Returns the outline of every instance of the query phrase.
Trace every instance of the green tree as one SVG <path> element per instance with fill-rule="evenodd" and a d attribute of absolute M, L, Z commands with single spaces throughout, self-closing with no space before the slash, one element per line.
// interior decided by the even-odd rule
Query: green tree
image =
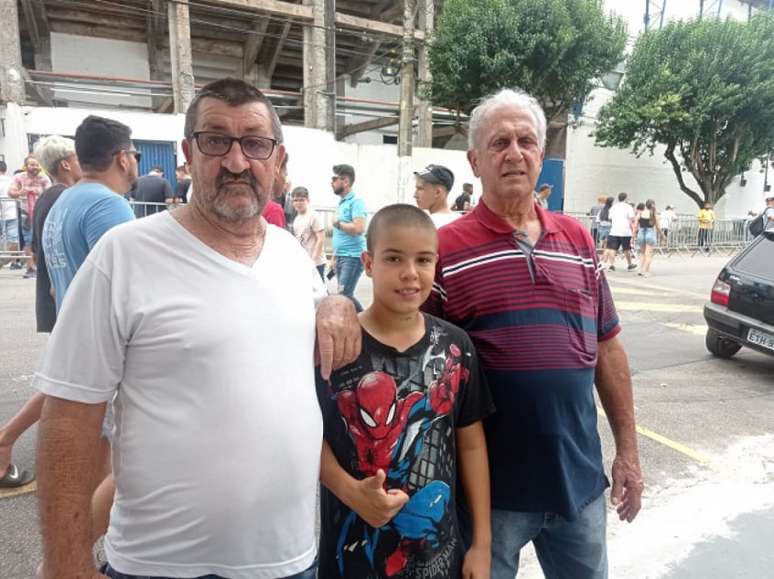
<path fill-rule="evenodd" d="M 626 36 L 625 25 L 621 19 L 605 14 L 600 0 L 445 0 L 430 47 L 430 67 L 433 79 L 429 88 L 430 98 L 434 104 L 469 113 L 481 97 L 505 87 L 518 87 L 533 95 L 542 104 L 550 124 L 546 154 L 563 157 L 568 111 L 591 92 L 597 78 L 614 67 L 623 58 Z"/>
<path fill-rule="evenodd" d="M 657 145 L 664 146 L 664 155 L 672 167 L 682 191 L 700 207 L 706 202 L 714 203 L 723 197 L 731 180 L 749 167 L 754 159 L 761 159 L 774 149 L 774 16 L 761 14 L 756 16 L 748 23 L 711 20 L 672 23 L 659 30 L 646 33 L 639 38 L 627 63 L 624 81 L 616 94 L 600 111 L 595 136 L 598 145 L 630 149 L 638 157 L 647 151 L 652 156 Z M 695 178 L 698 190 L 684 179 L 686 170 Z"/>

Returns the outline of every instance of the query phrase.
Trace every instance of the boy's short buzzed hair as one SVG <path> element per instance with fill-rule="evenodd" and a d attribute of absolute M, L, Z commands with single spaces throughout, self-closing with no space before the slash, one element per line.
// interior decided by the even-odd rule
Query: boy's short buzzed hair
<path fill-rule="evenodd" d="M 434 224 L 427 213 L 413 205 L 399 203 L 387 206 L 379 210 L 371 219 L 366 233 L 367 249 L 370 253 L 373 251 L 379 236 L 385 229 L 396 227 L 407 227 L 422 228 L 432 232 L 436 238 L 436 246 L 437 244 L 437 237 L 436 228 Z"/>

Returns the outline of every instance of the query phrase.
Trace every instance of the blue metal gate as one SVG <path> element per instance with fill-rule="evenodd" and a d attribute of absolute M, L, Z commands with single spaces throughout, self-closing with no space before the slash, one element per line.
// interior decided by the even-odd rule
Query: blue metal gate
<path fill-rule="evenodd" d="M 135 147 L 142 154 L 139 169 L 139 175 L 145 175 L 155 166 L 160 166 L 164 171 L 164 178 L 169 181 L 174 190 L 176 186 L 176 177 L 175 170 L 177 166 L 176 143 L 172 142 L 133 140 Z"/>

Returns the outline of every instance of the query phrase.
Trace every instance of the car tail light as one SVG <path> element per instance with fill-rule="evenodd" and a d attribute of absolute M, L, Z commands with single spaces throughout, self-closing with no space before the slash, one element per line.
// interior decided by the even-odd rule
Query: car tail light
<path fill-rule="evenodd" d="M 717 304 L 724 306 L 728 306 L 731 287 L 729 284 L 719 279 L 717 279 L 711 290 L 711 302 Z"/>

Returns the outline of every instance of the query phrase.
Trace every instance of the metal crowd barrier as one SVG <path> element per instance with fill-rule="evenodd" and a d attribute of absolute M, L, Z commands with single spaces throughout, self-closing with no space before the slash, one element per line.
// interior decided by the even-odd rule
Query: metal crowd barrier
<path fill-rule="evenodd" d="M 749 220 L 740 218 L 716 219 L 712 227 L 706 235 L 706 241 L 700 245 L 698 216 L 686 214 L 678 214 L 672 219 L 666 240 L 659 239 L 658 252 L 667 255 L 725 254 L 729 255 L 734 253 L 747 244 L 752 239 L 748 231 Z M 593 217 L 584 214 L 566 213 L 577 219 L 592 231 Z M 599 243 L 599 248 L 603 249 L 603 243 Z"/>

